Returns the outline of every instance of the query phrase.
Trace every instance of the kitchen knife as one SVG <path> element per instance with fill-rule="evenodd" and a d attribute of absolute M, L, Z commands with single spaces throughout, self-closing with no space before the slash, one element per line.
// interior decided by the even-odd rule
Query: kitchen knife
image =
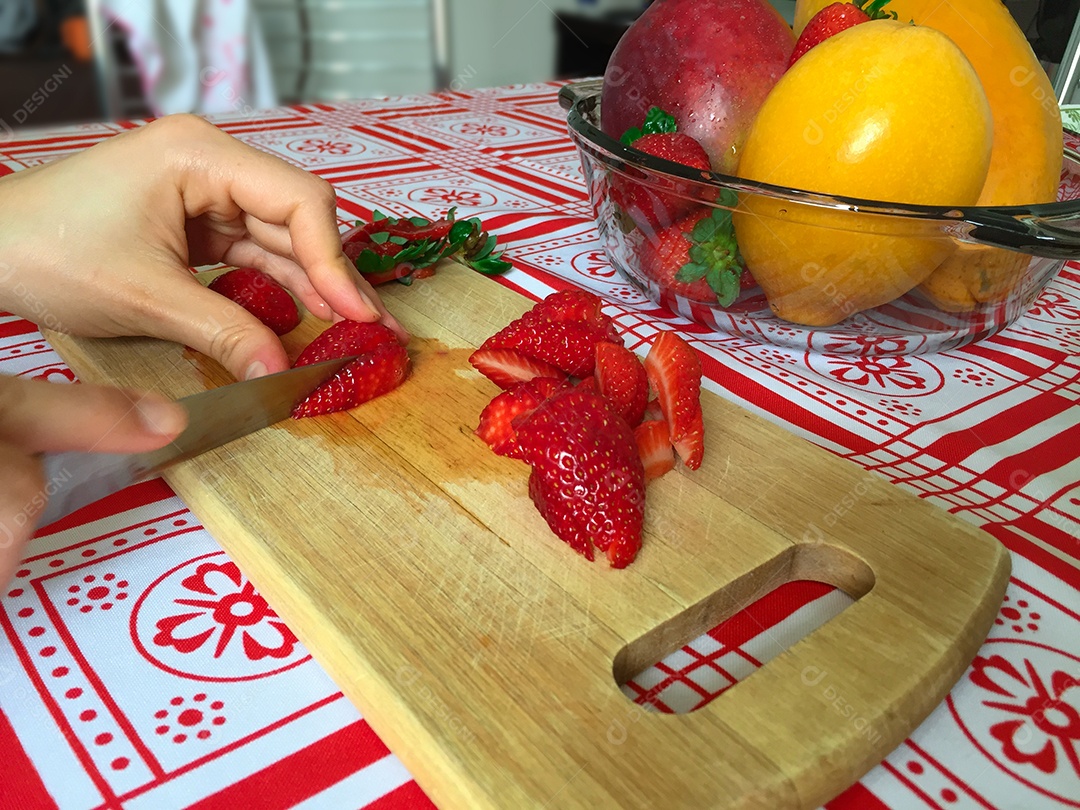
<path fill-rule="evenodd" d="M 208 451 L 287 418 L 294 406 L 332 375 L 356 358 L 348 357 L 308 365 L 250 380 L 222 386 L 178 400 L 188 412 L 188 426 L 174 441 L 159 450 L 133 454 L 114 454 L 83 452 L 63 452 L 42 455 L 47 502 L 36 523 L 40 528 L 94 501 L 153 476 L 169 466 Z"/>

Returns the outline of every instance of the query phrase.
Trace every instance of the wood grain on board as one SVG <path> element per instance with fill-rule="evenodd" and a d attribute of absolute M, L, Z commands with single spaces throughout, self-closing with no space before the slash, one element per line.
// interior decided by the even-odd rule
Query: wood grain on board
<path fill-rule="evenodd" d="M 526 465 L 494 455 L 473 433 L 480 411 L 498 390 L 466 362 L 473 348 L 531 305 L 523 296 L 457 265 L 445 263 L 431 279 L 379 288 L 388 307 L 411 332 L 412 375 L 398 390 L 349 412 L 276 425 L 173 468 L 165 477 L 441 807 L 818 807 L 882 760 L 945 697 L 984 640 L 1004 593 L 1009 567 L 1007 552 L 985 533 L 713 394 L 705 393 L 706 457 L 700 471 L 679 469 L 649 486 L 644 547 L 636 562 L 623 572 L 587 562 L 554 537 L 528 498 Z M 708 705 L 686 716 L 646 712 L 622 694 L 617 685 L 782 583 L 795 579 L 828 581 L 858 598 L 856 603 Z M 149 339 L 92 340 L 51 333 L 49 340 L 83 380 L 153 389 L 177 398 L 232 381 L 216 363 L 176 344 Z M 325 324 L 309 317 L 283 341 L 293 358 Z"/>

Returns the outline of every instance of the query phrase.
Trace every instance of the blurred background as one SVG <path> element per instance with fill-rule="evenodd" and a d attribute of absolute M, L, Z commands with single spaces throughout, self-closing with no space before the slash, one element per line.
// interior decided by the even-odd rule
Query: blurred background
<path fill-rule="evenodd" d="M 279 104 L 423 93 L 438 89 L 459 90 L 601 74 L 617 39 L 649 3 L 638 0 L 152 0 L 0 0 L 0 127 L 14 131 L 88 121 L 137 118 L 180 111 L 245 114 Z M 1080 0 L 1007 0 L 1007 4 L 1053 79 L 1075 85 L 1076 70 L 1069 67 L 1080 41 L 1075 29 Z M 790 22 L 795 0 L 770 0 Z M 1076 86 L 1055 87 L 1063 101 L 1079 100 Z"/>

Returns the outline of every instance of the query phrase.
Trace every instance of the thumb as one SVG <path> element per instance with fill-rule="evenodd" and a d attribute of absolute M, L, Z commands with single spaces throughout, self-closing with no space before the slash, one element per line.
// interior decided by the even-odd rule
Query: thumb
<path fill-rule="evenodd" d="M 161 312 L 164 320 L 154 329 L 158 336 L 184 344 L 217 360 L 239 381 L 289 369 L 289 359 L 278 336 L 253 315 L 236 303 L 208 289 L 192 277 L 190 284 L 176 285 L 167 311 Z"/>
<path fill-rule="evenodd" d="M 88 384 L 64 385 L 38 380 L 0 376 L 0 443 L 6 443 L 28 454 L 74 450 L 98 452 L 141 452 L 155 449 L 176 438 L 186 424 L 187 417 L 183 407 L 151 392 L 139 392 Z"/>

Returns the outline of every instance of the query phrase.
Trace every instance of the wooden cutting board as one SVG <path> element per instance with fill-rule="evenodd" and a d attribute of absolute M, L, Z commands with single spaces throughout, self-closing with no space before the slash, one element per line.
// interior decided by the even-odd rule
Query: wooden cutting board
<path fill-rule="evenodd" d="M 389 308 L 412 333 L 412 377 L 396 391 L 351 412 L 276 425 L 172 469 L 166 478 L 439 805 L 446 808 L 661 807 L 815 808 L 880 762 L 947 695 L 985 638 L 1003 595 L 1009 571 L 1008 553 L 992 538 L 941 510 L 712 394 L 704 394 L 707 452 L 701 470 L 672 472 L 648 488 L 645 547 L 632 567 L 619 572 L 575 555 L 552 535 L 528 498 L 526 465 L 493 455 L 472 433 L 482 408 L 498 390 L 468 365 L 469 351 L 531 305 L 524 297 L 457 265 L 444 265 L 432 279 L 380 288 Z M 794 579 L 825 580 L 859 601 L 698 712 L 676 716 L 644 711 L 621 694 L 617 685 L 779 585 Z M 91 340 L 52 334 L 48 338 L 83 380 L 153 389 L 177 398 L 232 381 L 217 364 L 178 345 L 147 339 Z M 293 357 L 326 324 L 310 319 L 283 340 Z"/>

